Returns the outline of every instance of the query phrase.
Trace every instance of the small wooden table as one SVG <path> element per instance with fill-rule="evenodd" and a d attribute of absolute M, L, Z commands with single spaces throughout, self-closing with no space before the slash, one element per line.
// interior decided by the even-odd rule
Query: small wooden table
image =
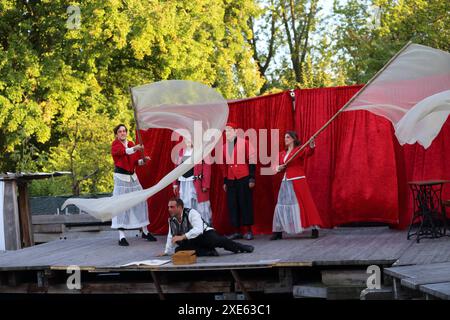
<path fill-rule="evenodd" d="M 428 180 L 424 181 L 414 181 L 408 182 L 413 194 L 414 208 L 413 216 L 411 222 L 408 232 L 407 239 L 409 240 L 412 236 L 416 236 L 416 241 L 418 242 L 423 238 L 438 238 L 446 235 L 447 226 L 446 225 L 446 216 L 445 209 L 442 204 L 442 193 L 443 185 L 450 182 L 450 180 Z M 413 226 L 417 222 L 420 224 L 417 230 L 413 232 Z"/>

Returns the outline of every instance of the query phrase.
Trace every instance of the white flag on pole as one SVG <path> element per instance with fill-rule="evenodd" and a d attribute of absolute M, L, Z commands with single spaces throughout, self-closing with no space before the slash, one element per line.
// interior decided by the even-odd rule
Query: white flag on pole
<path fill-rule="evenodd" d="M 440 50 L 417 44 L 410 44 L 368 85 L 360 92 L 355 100 L 347 107 L 344 111 L 359 110 L 366 110 L 386 118 L 391 121 L 395 129 L 395 134 L 400 144 L 412 144 L 417 142 L 425 148 L 429 147 L 434 139 L 438 135 L 450 112 L 450 54 Z"/>

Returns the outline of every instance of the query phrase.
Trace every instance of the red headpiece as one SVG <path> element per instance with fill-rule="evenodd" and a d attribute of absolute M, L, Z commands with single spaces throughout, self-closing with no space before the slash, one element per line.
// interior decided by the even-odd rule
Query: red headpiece
<path fill-rule="evenodd" d="M 229 122 L 225 125 L 234 129 L 237 129 L 238 127 L 239 126 L 235 123 L 233 122 Z"/>

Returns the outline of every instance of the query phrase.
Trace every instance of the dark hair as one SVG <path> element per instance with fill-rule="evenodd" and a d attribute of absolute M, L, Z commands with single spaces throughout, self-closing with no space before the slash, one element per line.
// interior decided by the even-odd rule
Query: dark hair
<path fill-rule="evenodd" d="M 120 127 L 124 127 L 127 133 L 128 130 L 125 124 L 120 124 L 116 126 L 113 130 L 115 135 L 117 135 L 117 133 L 120 128 Z"/>
<path fill-rule="evenodd" d="M 294 147 L 300 146 L 301 142 L 298 137 L 297 133 L 294 131 L 287 131 L 285 134 L 289 135 L 293 140 L 294 138 Z"/>
<path fill-rule="evenodd" d="M 175 201 L 177 203 L 177 207 L 181 207 L 184 208 L 184 203 L 182 199 L 174 197 L 173 197 L 169 199 L 169 202 Z"/>

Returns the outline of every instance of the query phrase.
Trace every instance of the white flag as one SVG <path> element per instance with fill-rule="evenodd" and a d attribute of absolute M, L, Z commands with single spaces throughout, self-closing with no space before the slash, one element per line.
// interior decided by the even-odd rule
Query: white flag
<path fill-rule="evenodd" d="M 360 92 L 355 100 L 347 107 L 344 111 L 361 110 L 366 110 L 386 118 L 391 121 L 395 129 L 396 137 L 401 145 L 406 143 L 411 144 L 417 142 L 425 148 L 429 147 L 433 140 L 437 136 L 450 113 L 450 54 L 446 52 L 422 45 L 410 44 L 368 85 Z"/>
<path fill-rule="evenodd" d="M 220 141 L 228 116 L 228 105 L 226 100 L 215 90 L 205 85 L 191 81 L 175 80 L 154 83 L 132 88 L 132 93 L 137 113 L 137 120 L 141 130 L 152 128 L 167 128 L 176 131 L 181 135 L 191 140 L 193 144 L 193 155 L 170 172 L 151 188 L 107 198 L 91 199 L 70 198 L 63 203 L 62 210 L 71 203 L 98 219 L 104 221 L 109 220 L 113 217 L 142 202 L 163 189 L 192 168 L 214 149 L 216 142 Z"/>

